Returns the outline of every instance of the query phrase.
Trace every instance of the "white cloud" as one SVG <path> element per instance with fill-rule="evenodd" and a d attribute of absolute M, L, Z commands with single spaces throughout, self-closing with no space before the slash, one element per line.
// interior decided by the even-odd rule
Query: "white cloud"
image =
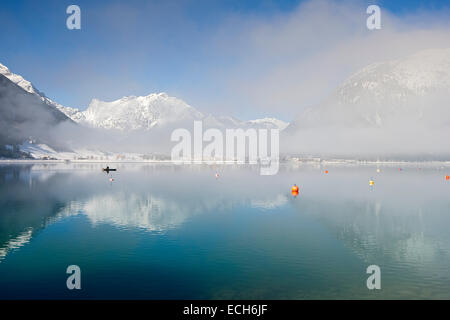
<path fill-rule="evenodd" d="M 223 83 L 220 106 L 227 106 L 234 111 L 243 107 L 247 107 L 290 120 L 305 109 L 321 101 L 349 75 L 364 66 L 374 62 L 398 58 L 424 49 L 446 47 L 450 40 L 450 31 L 449 12 L 433 13 L 418 11 L 401 17 L 395 16 L 382 8 L 382 30 L 371 31 L 366 28 L 366 5 L 361 2 L 310 1 L 300 4 L 294 12 L 282 13 L 270 18 L 239 16 L 232 17 L 217 34 L 212 49 L 216 52 L 218 61 L 223 60 L 228 61 L 213 72 L 214 77 Z M 220 105 L 212 99 L 211 104 Z"/>

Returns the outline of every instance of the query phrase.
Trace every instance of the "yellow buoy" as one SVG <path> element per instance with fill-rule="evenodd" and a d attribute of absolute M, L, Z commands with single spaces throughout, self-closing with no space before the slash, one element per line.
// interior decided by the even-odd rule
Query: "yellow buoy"
<path fill-rule="evenodd" d="M 374 181 L 372 180 L 370 180 L 369 183 L 370 186 L 374 186 Z"/>

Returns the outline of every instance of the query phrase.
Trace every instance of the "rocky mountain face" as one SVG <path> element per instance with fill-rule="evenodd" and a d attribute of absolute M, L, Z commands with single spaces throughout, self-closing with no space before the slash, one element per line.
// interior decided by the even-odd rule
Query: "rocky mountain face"
<path fill-rule="evenodd" d="M 17 144 L 25 152 L 38 149 L 41 156 L 48 150 L 53 150 L 53 154 L 61 154 L 61 152 L 79 152 L 83 148 L 83 154 L 87 152 L 86 148 L 95 153 L 101 149 L 103 153 L 112 148 L 118 153 L 121 145 L 130 152 L 132 148 L 136 152 L 149 152 L 149 147 L 158 145 L 159 151 L 165 148 L 160 145 L 167 137 L 166 150 L 170 145 L 170 131 L 178 127 L 191 127 L 194 120 L 203 121 L 204 128 L 211 127 L 222 129 L 235 128 L 273 128 L 284 129 L 288 124 L 274 118 L 267 118 L 248 121 L 242 121 L 232 117 L 217 117 L 209 114 L 205 115 L 180 99 L 169 96 L 165 93 L 153 93 L 146 96 L 129 96 L 110 102 L 93 99 L 85 111 L 74 108 L 64 106 L 52 100 L 36 88 L 32 83 L 21 76 L 13 73 L 5 66 L 0 63 L 0 97 L 2 118 L 0 125 L 0 157 L 20 157 L 24 155 L 17 148 Z M 70 122 L 71 126 L 56 126 L 63 122 Z"/>
<path fill-rule="evenodd" d="M 50 133 L 50 129 L 63 122 L 73 122 L 68 117 L 46 101 L 41 99 L 35 94 L 25 90 L 0 73 L 0 156 L 15 155 L 21 157 L 20 153 L 15 149 L 17 145 L 28 139 L 37 139 L 45 143 L 51 144 L 55 144 L 55 141 Z"/>
<path fill-rule="evenodd" d="M 85 111 L 74 108 L 63 106 L 47 97 L 41 92 L 30 82 L 26 80 L 21 76 L 13 73 L 5 66 L 0 63 L 0 73 L 27 92 L 36 96 L 45 103 L 57 109 L 77 123 L 95 128 L 114 129 L 125 131 L 140 130 L 148 130 L 156 127 L 161 128 L 168 125 L 172 125 L 189 121 L 202 120 L 207 127 L 230 128 L 240 127 L 247 128 L 251 127 L 262 128 L 277 128 L 283 130 L 288 124 L 275 118 L 266 118 L 247 121 L 243 121 L 230 117 L 216 117 L 212 115 L 205 115 L 200 112 L 182 100 L 177 98 L 168 96 L 166 93 L 153 93 L 146 96 L 129 96 L 113 101 L 109 102 L 93 99 Z"/>
<path fill-rule="evenodd" d="M 13 148 L 15 144 L 31 137 L 55 144 L 49 129 L 60 123 L 70 121 L 77 123 L 83 132 L 73 129 L 70 135 L 66 135 L 67 129 L 58 131 L 59 138 L 77 140 L 79 148 L 84 141 L 98 140 L 97 149 L 103 141 L 109 142 L 121 141 L 125 146 L 130 146 L 126 139 L 148 146 L 150 135 L 157 141 L 163 143 L 171 129 L 191 124 L 196 120 L 204 121 L 202 126 L 222 129 L 233 128 L 277 128 L 282 130 L 281 147 L 284 153 L 351 155 L 392 153 L 413 154 L 424 153 L 431 155 L 450 154 L 450 144 L 447 138 L 450 134 L 450 49 L 433 49 L 422 51 L 401 59 L 371 64 L 354 73 L 321 103 L 304 112 L 289 124 L 274 118 L 268 118 L 244 121 L 232 117 L 203 114 L 182 100 L 163 93 L 153 93 L 146 96 L 130 96 L 109 102 L 93 99 L 85 111 L 63 106 L 51 100 L 21 76 L 11 73 L 8 68 L 0 64 L 0 111 L 2 116 L 0 126 L 0 148 Z M 146 132 L 141 137 L 135 132 Z M 114 130 L 114 140 L 111 134 Z"/>
<path fill-rule="evenodd" d="M 209 114 L 205 115 L 194 108 L 182 100 L 177 98 L 168 96 L 166 93 L 153 93 L 146 96 L 129 96 L 110 102 L 106 102 L 95 99 L 94 98 L 85 112 L 73 112 L 74 108 L 65 113 L 77 122 L 93 127 L 108 129 L 116 129 L 124 131 L 158 129 L 191 123 L 196 120 L 203 121 L 204 127 L 212 127 L 221 129 L 230 128 L 277 128 L 283 130 L 288 124 L 278 119 L 269 118 L 246 121 L 242 121 L 232 117 L 218 117 Z"/>

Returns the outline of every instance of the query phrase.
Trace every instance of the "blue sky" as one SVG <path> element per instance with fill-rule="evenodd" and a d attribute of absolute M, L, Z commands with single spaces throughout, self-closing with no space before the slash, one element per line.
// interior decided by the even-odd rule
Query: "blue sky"
<path fill-rule="evenodd" d="M 330 69 L 330 76 L 323 75 L 325 85 L 312 95 L 308 87 L 299 86 L 290 90 L 301 93 L 284 101 L 286 83 L 273 90 L 278 93 L 266 99 L 260 98 L 269 94 L 272 75 L 290 68 L 286 61 L 298 65 L 295 59 L 305 61 L 333 48 L 327 46 L 334 38 L 342 36 L 342 41 L 348 43 L 368 31 L 362 29 L 353 35 L 347 29 L 346 21 L 334 22 L 334 29 L 342 27 L 342 35 L 324 33 L 326 42 L 310 45 L 307 42 L 319 27 L 295 24 L 296 19 L 301 19 L 303 12 L 326 12 L 326 6 L 314 5 L 312 9 L 302 1 L 207 0 L 195 1 L 114 1 L 91 0 L 17 1 L 3 0 L 0 12 L 0 62 L 32 82 L 52 99 L 64 105 L 85 109 L 93 98 L 112 100 L 127 95 L 143 95 L 163 91 L 183 99 L 201 111 L 247 119 L 268 116 L 289 120 L 301 109 L 318 101 L 347 74 L 367 61 L 343 67 L 337 72 Z M 348 6 L 355 12 L 360 12 L 361 29 L 365 23 L 367 4 L 377 4 L 396 21 L 396 33 L 400 21 L 413 18 L 420 22 L 412 28 L 428 28 L 426 21 L 436 14 L 443 22 L 448 16 L 449 1 L 339 1 L 337 7 Z M 67 30 L 66 25 L 66 9 L 72 3 L 81 7 L 82 30 Z M 279 50 L 275 47 L 298 41 L 289 28 L 297 26 L 303 46 L 297 58 L 296 51 Z M 269 46 L 261 53 L 261 41 Z M 304 66 L 298 74 L 309 74 Z M 265 39 L 265 33 L 277 35 Z M 262 78 L 268 80 L 262 85 L 258 85 Z M 293 38 L 278 41 L 293 34 Z M 298 83 L 309 82 L 307 77 Z M 311 34 L 303 39 L 305 32 Z M 436 24 L 438 30 L 443 24 Z M 428 17 L 421 19 L 423 13 Z"/>

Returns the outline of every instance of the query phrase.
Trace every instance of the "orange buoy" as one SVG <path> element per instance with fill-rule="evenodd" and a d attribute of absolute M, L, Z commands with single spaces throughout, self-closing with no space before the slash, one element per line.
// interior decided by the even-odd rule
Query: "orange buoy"
<path fill-rule="evenodd" d="M 293 197 L 294 195 L 294 198 L 298 196 L 299 192 L 299 188 L 295 183 L 293 187 L 292 185 L 291 192 Z"/>
<path fill-rule="evenodd" d="M 328 170 L 325 170 L 325 174 L 328 174 Z"/>
<path fill-rule="evenodd" d="M 448 181 L 450 180 L 450 176 L 448 174 L 446 177 L 447 182 Z"/>

